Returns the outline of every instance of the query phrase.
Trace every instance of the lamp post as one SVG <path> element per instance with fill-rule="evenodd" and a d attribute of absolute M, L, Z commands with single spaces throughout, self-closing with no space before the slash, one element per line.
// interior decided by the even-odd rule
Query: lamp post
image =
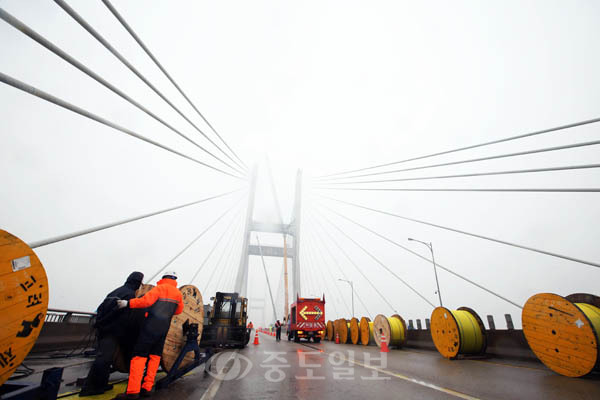
<path fill-rule="evenodd" d="M 438 296 L 439 296 L 440 307 L 443 307 L 441 293 L 440 291 L 436 265 L 434 255 L 433 246 L 431 242 L 427 243 L 416 239 L 410 238 L 408 238 L 408 241 L 414 241 L 423 244 L 428 247 L 431 253 L 434 272 L 436 283 Z"/>
<path fill-rule="evenodd" d="M 337 280 L 342 281 L 347 283 L 350 285 L 352 294 L 352 316 L 354 319 L 354 297 L 353 282 L 349 280 L 343 279 L 339 279 Z"/>

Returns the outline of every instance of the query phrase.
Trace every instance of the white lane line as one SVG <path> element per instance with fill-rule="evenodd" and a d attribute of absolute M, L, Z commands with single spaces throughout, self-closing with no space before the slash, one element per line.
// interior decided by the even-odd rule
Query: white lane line
<path fill-rule="evenodd" d="M 237 356 L 237 350 L 235 350 L 230 357 L 226 362 L 223 368 L 213 380 L 200 399 L 201 400 L 210 400 L 214 399 L 222 383 L 225 376 L 228 372 L 230 368 L 232 363 Z"/>

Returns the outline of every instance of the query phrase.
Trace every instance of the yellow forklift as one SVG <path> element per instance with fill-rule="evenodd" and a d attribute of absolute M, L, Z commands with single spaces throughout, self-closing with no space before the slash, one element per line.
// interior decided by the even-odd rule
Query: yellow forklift
<path fill-rule="evenodd" d="M 213 302 L 213 306 L 205 306 L 206 312 L 200 346 L 219 348 L 242 348 L 246 346 L 250 339 L 250 333 L 246 326 L 247 324 L 247 298 L 242 297 L 237 293 L 231 293 L 217 292 L 215 296 L 210 298 Z"/>

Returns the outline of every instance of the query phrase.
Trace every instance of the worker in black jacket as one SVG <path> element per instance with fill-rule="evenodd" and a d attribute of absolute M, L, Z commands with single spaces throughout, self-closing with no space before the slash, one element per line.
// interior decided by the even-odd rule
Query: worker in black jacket
<path fill-rule="evenodd" d="M 132 324 L 131 311 L 127 309 L 120 309 L 117 305 L 117 300 L 129 300 L 135 298 L 135 294 L 142 282 L 144 275 L 140 272 L 134 272 L 129 275 L 124 285 L 110 292 L 98 308 L 95 326 L 97 332 L 98 345 L 96 358 L 89 372 L 80 396 L 88 396 L 100 394 L 112 388 L 108 383 L 113 357 L 118 345 L 124 343 L 132 334 L 132 329 L 136 329 Z"/>

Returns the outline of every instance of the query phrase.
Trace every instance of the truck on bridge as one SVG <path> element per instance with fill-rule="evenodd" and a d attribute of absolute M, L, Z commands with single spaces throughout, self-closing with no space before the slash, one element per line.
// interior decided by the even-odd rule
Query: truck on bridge
<path fill-rule="evenodd" d="M 323 294 L 323 298 L 301 298 L 297 296 L 296 302 L 292 303 L 289 317 L 290 321 L 288 325 L 288 340 L 293 340 L 298 343 L 302 339 L 312 340 L 316 343 L 320 342 L 326 328 L 325 317 L 325 297 Z"/>

